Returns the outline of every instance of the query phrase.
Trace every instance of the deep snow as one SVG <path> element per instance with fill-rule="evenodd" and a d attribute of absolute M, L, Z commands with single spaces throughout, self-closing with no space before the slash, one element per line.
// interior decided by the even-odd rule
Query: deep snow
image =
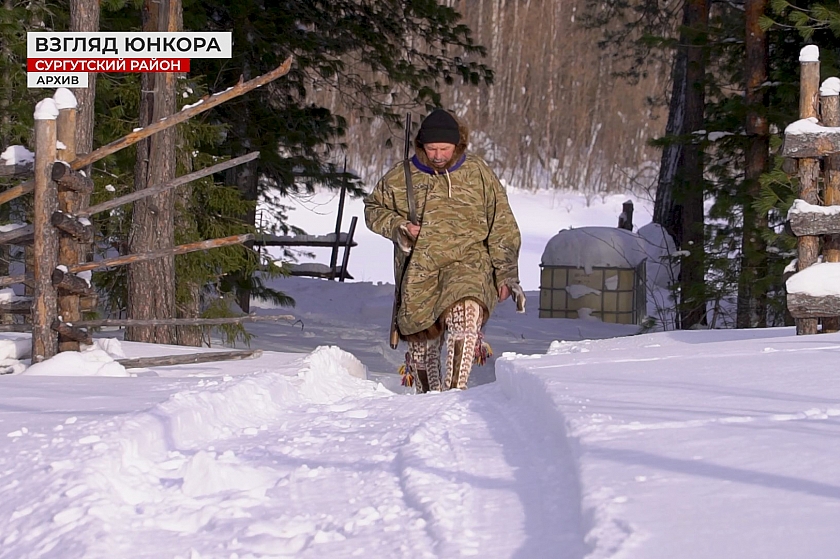
<path fill-rule="evenodd" d="M 536 319 L 536 293 L 529 292 L 528 313 L 519 316 L 509 301 L 500 305 L 486 332 L 496 356 L 476 371 L 469 390 L 417 396 L 404 393 L 394 372 L 402 354 L 386 346 L 392 286 L 287 277 L 276 284 L 298 300 L 293 310 L 260 308 L 258 313 L 293 313 L 300 322 L 249 325 L 265 354 L 254 360 L 125 370 L 111 358 L 193 351 L 187 348 L 120 342 L 104 331 L 95 349 L 41 364 L 43 376 L 26 374 L 26 336 L 7 333 L 0 342 L 2 364 L 21 373 L 0 376 L 0 558 L 342 558 L 346 557 L 576 559 L 834 558 L 840 543 L 840 475 L 840 388 L 835 380 L 840 348 L 840 333 L 798 338 L 791 329 L 665 332 L 632 336 L 636 328 L 588 320 Z"/>

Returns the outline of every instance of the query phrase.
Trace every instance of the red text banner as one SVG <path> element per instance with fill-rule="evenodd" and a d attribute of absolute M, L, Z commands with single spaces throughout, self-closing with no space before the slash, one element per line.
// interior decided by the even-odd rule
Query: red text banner
<path fill-rule="evenodd" d="M 27 58 L 27 72 L 52 72 L 56 73 L 77 72 L 116 73 L 141 72 L 190 72 L 190 58 L 124 58 L 120 59 L 108 58 Z"/>

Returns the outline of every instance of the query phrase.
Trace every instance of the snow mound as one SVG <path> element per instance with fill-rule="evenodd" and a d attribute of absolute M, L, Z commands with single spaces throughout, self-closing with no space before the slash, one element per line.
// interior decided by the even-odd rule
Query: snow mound
<path fill-rule="evenodd" d="M 58 109 L 67 109 L 76 108 L 78 105 L 75 95 L 68 88 L 58 88 L 53 96 L 53 100 L 54 100 Z"/>
<path fill-rule="evenodd" d="M 126 369 L 104 350 L 92 347 L 86 350 L 78 352 L 74 351 L 68 351 L 60 353 L 49 359 L 32 365 L 20 374 L 31 376 L 96 376 L 127 377 L 131 376 Z"/>
<path fill-rule="evenodd" d="M 218 381 L 209 381 L 199 390 L 189 390 L 175 393 L 166 401 L 145 412 L 138 414 L 128 422 L 124 438 L 130 440 L 126 452 L 160 457 L 172 448 L 165 448 L 167 439 L 176 449 L 193 448 L 201 443 L 268 424 L 289 407 L 307 404 L 331 404 L 349 397 L 373 397 L 382 395 L 376 384 L 358 377 L 365 372 L 364 366 L 353 356 L 334 346 L 321 346 L 300 360 L 297 374 L 291 374 L 285 370 L 264 369 L 242 377 L 225 376 Z M 170 426 L 167 433 L 161 432 L 164 423 Z"/>

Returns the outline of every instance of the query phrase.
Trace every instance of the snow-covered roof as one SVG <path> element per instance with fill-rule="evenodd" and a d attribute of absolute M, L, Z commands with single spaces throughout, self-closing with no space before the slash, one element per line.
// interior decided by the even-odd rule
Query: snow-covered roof
<path fill-rule="evenodd" d="M 545 266 L 569 266 L 585 269 L 586 273 L 591 273 L 592 268 L 601 267 L 635 268 L 648 257 L 645 240 L 639 234 L 624 229 L 608 227 L 582 227 L 582 228 L 563 230 L 548 241 L 542 256 L 541 263 Z"/>

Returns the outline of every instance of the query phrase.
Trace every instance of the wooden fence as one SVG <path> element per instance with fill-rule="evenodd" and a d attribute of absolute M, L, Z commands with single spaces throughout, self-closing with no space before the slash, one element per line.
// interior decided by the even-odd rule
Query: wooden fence
<path fill-rule="evenodd" d="M 258 316 L 250 315 L 225 319 L 181 319 L 125 320 L 81 321 L 82 298 L 90 300 L 95 294 L 88 281 L 76 274 L 85 272 L 251 241 L 254 235 L 239 235 L 176 246 L 140 254 L 125 255 L 92 262 L 82 262 L 85 246 L 93 242 L 93 231 L 88 217 L 177 187 L 192 181 L 256 159 L 259 154 L 254 152 L 94 206 L 83 205 L 93 187 L 93 181 L 81 170 L 104 157 L 220 104 L 270 82 L 288 73 L 292 62 L 291 57 L 273 71 L 203 99 L 189 108 L 168 116 L 88 154 L 75 154 L 75 106 L 58 107 L 52 99 L 41 101 L 36 108 L 35 135 L 35 158 L 31 179 L 0 193 L 0 205 L 29 193 L 34 193 L 32 224 L 0 234 L 0 244 L 32 244 L 33 269 L 22 275 L 0 277 L 0 287 L 24 282 L 33 289 L 31 304 L 27 300 L 19 312 L 31 312 L 32 363 L 43 361 L 60 351 L 79 350 L 79 342 L 89 344 L 92 340 L 87 328 L 106 325 L 113 326 L 173 325 L 182 326 L 207 325 L 258 320 L 294 320 L 290 315 Z M 258 356 L 257 351 L 204 353 L 193 362 Z M 129 361 L 125 365 L 133 367 L 175 363 L 192 357 L 168 356 Z M 2 325 L 0 331 L 21 331 L 20 325 Z M 0 312 L 14 312 L 13 304 L 0 305 Z M 15 168 L 17 175 L 29 173 L 29 169 Z"/>
<path fill-rule="evenodd" d="M 796 321 L 797 334 L 817 334 L 822 320 L 822 332 L 840 331 L 840 290 L 825 289 L 827 278 L 840 272 L 840 178 L 840 90 L 838 78 L 828 78 L 820 88 L 820 68 L 818 47 L 812 45 L 803 48 L 800 56 L 801 70 L 799 120 L 786 128 L 782 155 L 788 158 L 784 169 L 798 177 L 799 187 L 798 197 L 788 215 L 790 228 L 797 237 L 797 273 L 788 280 L 787 306 L 789 311 Z M 821 258 L 823 262 L 816 266 Z"/>

